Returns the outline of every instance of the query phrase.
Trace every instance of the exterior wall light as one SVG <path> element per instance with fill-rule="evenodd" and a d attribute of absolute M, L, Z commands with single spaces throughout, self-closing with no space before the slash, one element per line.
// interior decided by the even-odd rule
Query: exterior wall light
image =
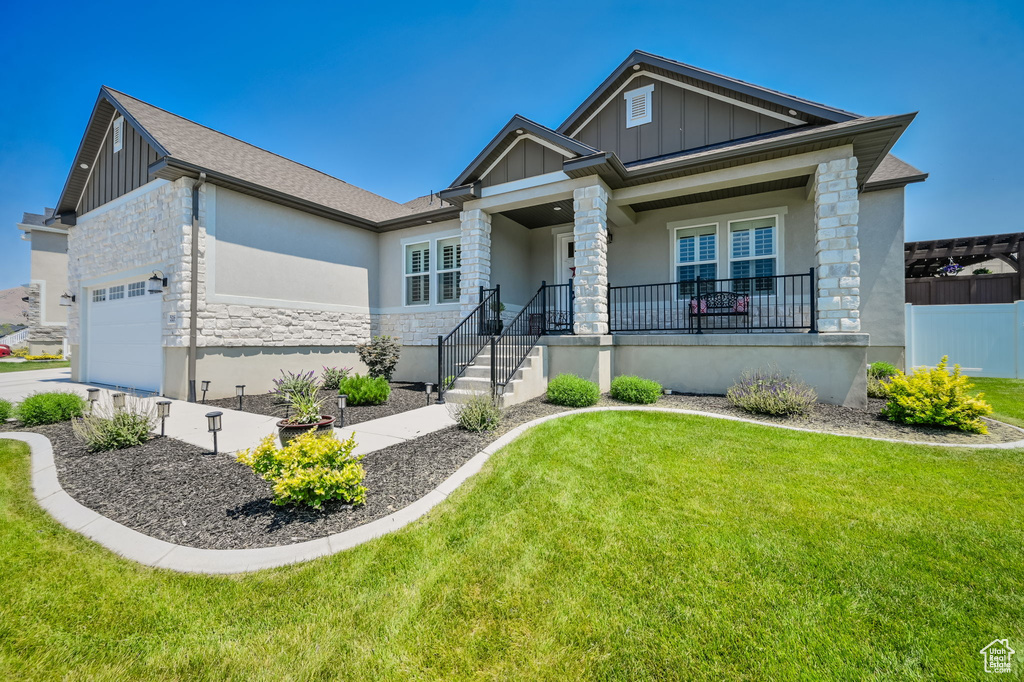
<path fill-rule="evenodd" d="M 59 305 L 63 307 L 70 307 L 72 303 L 76 301 L 76 296 L 65 291 L 60 297 L 59 301 Z"/>
<path fill-rule="evenodd" d="M 115 410 L 119 410 L 125 408 L 125 393 L 121 392 L 111 394 L 112 403 Z"/>
<path fill-rule="evenodd" d="M 434 384 L 429 382 L 425 383 L 426 397 L 426 401 L 427 405 L 431 405 L 431 397 L 433 390 Z"/>
<path fill-rule="evenodd" d="M 236 394 L 238 398 L 238 409 L 240 412 L 243 408 L 243 402 L 245 385 L 236 385 Z"/>
<path fill-rule="evenodd" d="M 202 399 L 202 403 L 205 404 L 206 402 L 206 394 L 209 388 L 210 381 L 206 380 L 201 382 L 201 389 L 203 394 Z"/>
<path fill-rule="evenodd" d="M 161 422 L 161 437 L 165 437 L 165 421 L 168 416 L 169 418 L 171 401 L 167 400 L 163 400 L 156 403 L 157 409 L 157 415 Z"/>
<path fill-rule="evenodd" d="M 222 412 L 216 411 L 205 414 L 208 421 L 208 431 L 213 434 L 213 454 L 218 455 L 217 434 L 222 428 Z"/>
<path fill-rule="evenodd" d="M 147 292 L 151 294 L 157 294 L 162 293 L 164 288 L 166 288 L 168 284 L 168 279 L 160 270 L 154 272 L 148 280 Z"/>
<path fill-rule="evenodd" d="M 337 403 L 339 411 L 338 423 L 340 428 L 344 428 L 345 424 L 345 410 L 347 406 L 347 394 L 339 394 Z"/>

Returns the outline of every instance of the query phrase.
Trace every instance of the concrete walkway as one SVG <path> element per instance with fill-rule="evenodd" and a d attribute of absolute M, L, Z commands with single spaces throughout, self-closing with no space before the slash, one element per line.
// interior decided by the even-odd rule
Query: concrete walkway
<path fill-rule="evenodd" d="M 995 444 L 963 444 L 919 442 L 824 432 L 693 410 L 647 406 L 590 407 L 547 415 L 516 427 L 497 439 L 468 461 L 434 490 L 406 507 L 373 522 L 319 539 L 295 544 L 264 548 L 229 550 L 201 549 L 172 544 L 150 537 L 119 524 L 81 505 L 63 490 L 58 481 L 51 443 L 42 435 L 30 433 L 0 433 L 0 437 L 23 441 L 30 445 L 33 492 L 40 505 L 65 527 L 81 533 L 123 557 L 150 566 L 188 573 L 219 574 L 242 573 L 297 563 L 337 553 L 399 529 L 418 519 L 445 499 L 467 479 L 479 471 L 489 457 L 531 428 L 547 421 L 590 412 L 617 411 L 639 411 L 694 415 L 781 429 L 918 445 L 978 449 L 1007 449 L 1024 447 L 1024 440 Z"/>
<path fill-rule="evenodd" d="M 222 411 L 222 431 L 218 433 L 218 450 L 228 453 L 253 447 L 268 434 L 275 433 L 278 418 L 178 400 L 172 400 L 170 416 L 166 421 L 166 435 L 201 448 L 213 449 L 212 435 L 207 430 L 206 413 L 213 411 Z M 342 439 L 354 434 L 357 444 L 355 454 L 366 454 L 455 424 L 444 405 L 432 405 L 399 414 L 358 424 L 350 428 L 335 429 L 337 436 Z M 101 388 L 101 402 L 106 402 L 113 391 L 110 387 L 71 382 L 69 368 L 59 368 L 0 374 L 0 398 L 16 402 L 33 393 L 48 391 L 74 392 L 86 398 L 88 388 Z M 143 398 L 149 403 L 161 398 Z"/>

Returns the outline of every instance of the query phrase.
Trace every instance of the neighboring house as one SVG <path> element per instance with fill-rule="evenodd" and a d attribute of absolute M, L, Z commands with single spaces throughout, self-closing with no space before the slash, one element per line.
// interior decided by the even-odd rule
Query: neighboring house
<path fill-rule="evenodd" d="M 405 346 L 396 379 L 456 382 L 453 392 L 491 387 L 486 350 L 468 371 L 473 356 L 501 329 L 495 320 L 501 307 L 506 330 L 495 343 L 497 379 L 515 401 L 540 393 L 549 377 L 567 370 L 593 378 L 606 388 L 613 374 L 647 375 L 676 390 L 722 393 L 742 369 L 770 364 L 801 374 L 830 403 L 864 404 L 864 367 L 869 358 L 901 361 L 903 354 L 903 187 L 927 176 L 888 153 L 915 114 L 864 117 L 635 51 L 556 130 L 515 115 L 446 190 L 401 205 L 118 92 L 102 87 L 54 216 L 47 223 L 69 227 L 69 288 L 76 296 L 69 320 L 75 378 L 187 396 L 190 381 L 211 380 L 211 396 L 232 395 L 235 385 L 264 386 L 281 370 L 359 364 L 353 347 L 374 334 L 395 334 Z M 439 359 L 437 338 L 455 330 Z"/>
<path fill-rule="evenodd" d="M 70 301 L 62 298 L 68 291 L 68 239 L 66 227 L 56 224 L 47 225 L 46 220 L 53 215 L 53 209 L 47 208 L 43 214 L 24 213 L 22 221 L 16 226 L 25 232 L 21 239 L 31 242 L 31 278 L 28 296 L 28 344 L 30 354 L 54 354 L 63 352 L 67 334 L 67 305 Z"/>

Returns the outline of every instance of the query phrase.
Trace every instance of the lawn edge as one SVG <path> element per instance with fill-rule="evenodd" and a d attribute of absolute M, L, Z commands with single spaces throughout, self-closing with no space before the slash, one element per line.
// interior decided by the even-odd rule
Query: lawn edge
<path fill-rule="evenodd" d="M 62 489 L 57 476 L 52 445 L 44 435 L 28 432 L 0 433 L 0 438 L 25 442 L 31 450 L 31 474 L 33 494 L 39 505 L 68 530 L 80 533 L 122 557 L 150 567 L 184 573 L 211 574 L 239 574 L 296 564 L 335 554 L 395 531 L 417 520 L 443 501 L 464 482 L 479 471 L 490 457 L 532 428 L 550 420 L 581 414 L 611 411 L 653 412 L 699 416 L 808 433 L 921 446 L 978 449 L 1012 449 L 1024 447 L 1024 439 L 1007 443 L 968 444 L 922 442 L 860 435 L 835 433 L 695 410 L 646 406 L 602 406 L 567 411 L 543 416 L 520 425 L 505 433 L 471 458 L 436 488 L 411 504 L 389 515 L 358 527 L 306 542 L 262 548 L 244 549 L 201 549 L 165 542 L 126 527 L 82 505 Z M 1020 432 L 1024 437 L 1024 429 L 1008 425 Z"/>

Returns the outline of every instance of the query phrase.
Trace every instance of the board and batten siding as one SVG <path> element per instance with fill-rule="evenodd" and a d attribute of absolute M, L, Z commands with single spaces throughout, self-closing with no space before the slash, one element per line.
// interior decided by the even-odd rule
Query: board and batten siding
<path fill-rule="evenodd" d="M 521 139 L 516 141 L 509 151 L 481 181 L 484 187 L 518 180 L 543 174 L 562 170 L 564 158 L 561 154 L 530 139 Z"/>
<path fill-rule="evenodd" d="M 123 134 L 124 139 L 122 149 L 118 152 L 113 152 L 113 121 L 118 117 L 117 113 L 108 124 L 108 130 L 85 187 L 77 213 L 82 215 L 131 191 L 149 182 L 149 165 L 157 160 L 158 154 L 139 133 L 125 119 Z"/>
<path fill-rule="evenodd" d="M 627 163 L 765 133 L 789 127 L 789 123 L 769 116 L 657 80 L 642 76 L 629 83 L 623 92 L 615 94 L 599 113 L 574 136 L 579 141 L 604 151 L 615 152 L 623 163 Z M 625 124 L 625 93 L 648 85 L 654 85 L 651 102 L 652 122 L 627 128 Z"/>

